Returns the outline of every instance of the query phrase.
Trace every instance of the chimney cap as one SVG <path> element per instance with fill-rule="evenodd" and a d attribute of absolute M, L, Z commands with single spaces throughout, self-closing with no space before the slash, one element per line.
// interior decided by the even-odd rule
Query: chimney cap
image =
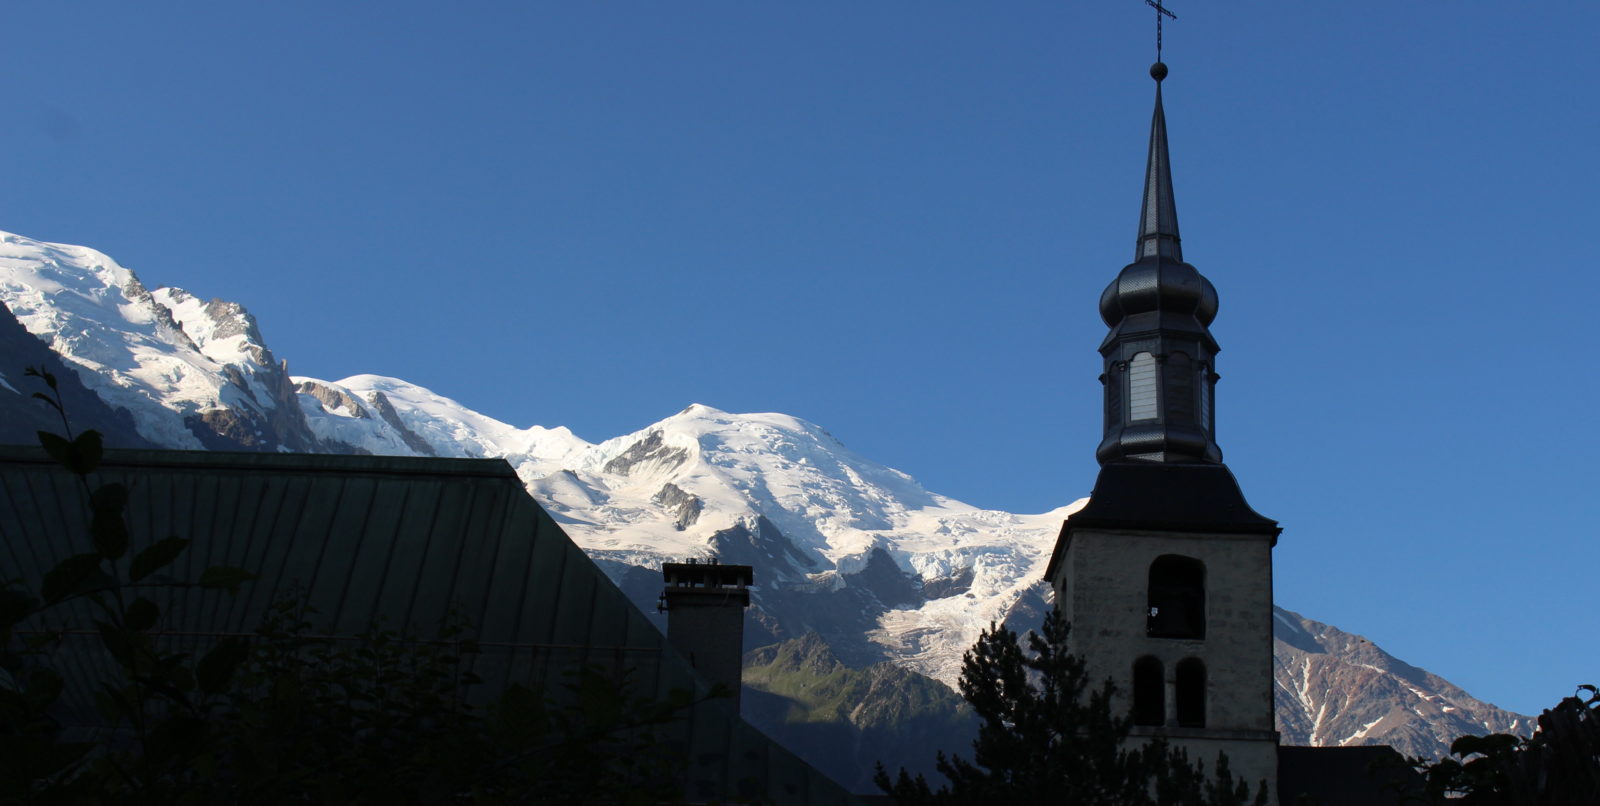
<path fill-rule="evenodd" d="M 698 563 L 691 559 L 681 563 L 662 563 L 661 571 L 669 586 L 744 587 L 753 586 L 753 566 L 713 563 Z"/>

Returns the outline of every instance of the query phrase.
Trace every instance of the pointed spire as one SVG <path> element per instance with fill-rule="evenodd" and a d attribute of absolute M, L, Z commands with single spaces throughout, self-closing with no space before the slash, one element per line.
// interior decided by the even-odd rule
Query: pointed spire
<path fill-rule="evenodd" d="M 1160 83 L 1167 71 L 1159 61 L 1150 70 L 1157 84 L 1138 242 L 1134 261 L 1123 268 L 1100 296 L 1100 316 L 1111 329 L 1099 348 L 1104 360 L 1104 436 L 1095 456 L 1103 465 L 1127 460 L 1179 464 L 1223 462 L 1213 423 L 1214 359 L 1219 348 L 1208 329 L 1217 312 L 1217 291 L 1196 268 L 1182 260 Z"/>
<path fill-rule="evenodd" d="M 1157 81 L 1156 96 L 1150 139 L 1143 203 L 1136 249 L 1135 261 L 1154 256 L 1181 262 L 1182 258 L 1175 203 L 1173 193 L 1166 127 L 1162 103 L 1161 82 L 1168 73 L 1164 63 L 1156 62 L 1151 69 L 1151 75 Z"/>

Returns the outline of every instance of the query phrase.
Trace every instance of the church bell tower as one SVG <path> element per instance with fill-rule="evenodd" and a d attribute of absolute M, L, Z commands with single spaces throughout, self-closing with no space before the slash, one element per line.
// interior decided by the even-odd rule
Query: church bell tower
<path fill-rule="evenodd" d="M 1249 507 L 1216 441 L 1214 394 L 1218 345 L 1208 329 L 1219 309 L 1216 288 L 1182 257 L 1161 90 L 1168 69 L 1159 60 L 1150 70 L 1157 83 L 1135 256 L 1102 293 L 1098 309 L 1109 330 L 1099 350 L 1103 357 L 1104 436 L 1095 454 L 1101 467 L 1089 504 L 1065 522 L 1046 573 L 1059 610 L 1071 622 L 1074 651 L 1086 661 L 1091 680 L 1112 679 L 1117 689 L 1113 707 L 1133 716 L 1135 741 L 1161 734 L 1213 770 L 1219 751 L 1227 754 L 1233 772 L 1252 786 L 1264 780 L 1276 805 L 1277 735 L 1274 728 L 1271 552 L 1281 529 Z"/>

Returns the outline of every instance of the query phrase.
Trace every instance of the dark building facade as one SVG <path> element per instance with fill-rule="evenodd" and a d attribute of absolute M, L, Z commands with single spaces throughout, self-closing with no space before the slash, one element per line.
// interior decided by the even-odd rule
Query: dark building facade
<path fill-rule="evenodd" d="M 221 591 L 176 586 L 152 592 L 165 616 L 160 641 L 200 653 L 218 635 L 251 633 L 280 595 L 303 596 L 331 636 L 356 636 L 377 625 L 429 635 L 455 613 L 475 625 L 479 647 L 473 669 L 489 690 L 517 680 L 559 696 L 571 672 L 583 666 L 626 677 L 640 694 L 663 697 L 675 690 L 692 692 L 701 700 L 666 728 L 670 742 L 684 752 L 683 783 L 690 802 L 855 803 L 855 797 L 741 720 L 727 699 L 704 699 L 710 685 L 526 492 L 511 466 L 500 460 L 138 450 L 108 451 L 96 481 L 126 485 L 132 545 L 138 547 L 173 534 L 193 541 L 171 574 L 178 579 L 193 579 L 214 564 L 240 567 L 260 575 L 233 597 Z M 88 546 L 88 501 L 82 484 L 37 448 L 0 447 L 0 578 L 37 580 L 58 562 Z M 94 685 L 113 669 L 111 658 L 83 649 L 72 654 L 63 701 L 80 720 L 94 720 Z"/>

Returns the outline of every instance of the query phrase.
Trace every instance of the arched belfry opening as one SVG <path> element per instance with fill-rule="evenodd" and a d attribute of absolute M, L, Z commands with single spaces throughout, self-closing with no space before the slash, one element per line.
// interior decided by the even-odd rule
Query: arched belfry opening
<path fill-rule="evenodd" d="M 1151 656 L 1144 656 L 1135 661 L 1133 668 L 1133 721 L 1135 725 L 1148 726 L 1162 726 L 1165 722 L 1165 686 L 1163 665 L 1159 659 Z"/>
<path fill-rule="evenodd" d="M 1150 565 L 1147 590 L 1148 612 L 1146 631 L 1150 637 L 1199 640 L 1205 638 L 1205 568 L 1201 561 L 1191 557 L 1168 554 L 1159 557 Z"/>
<path fill-rule="evenodd" d="M 1178 726 L 1188 728 L 1204 728 L 1206 724 L 1206 670 L 1204 662 L 1198 658 L 1190 657 L 1177 663 L 1175 678 L 1174 693 L 1176 716 Z"/>

